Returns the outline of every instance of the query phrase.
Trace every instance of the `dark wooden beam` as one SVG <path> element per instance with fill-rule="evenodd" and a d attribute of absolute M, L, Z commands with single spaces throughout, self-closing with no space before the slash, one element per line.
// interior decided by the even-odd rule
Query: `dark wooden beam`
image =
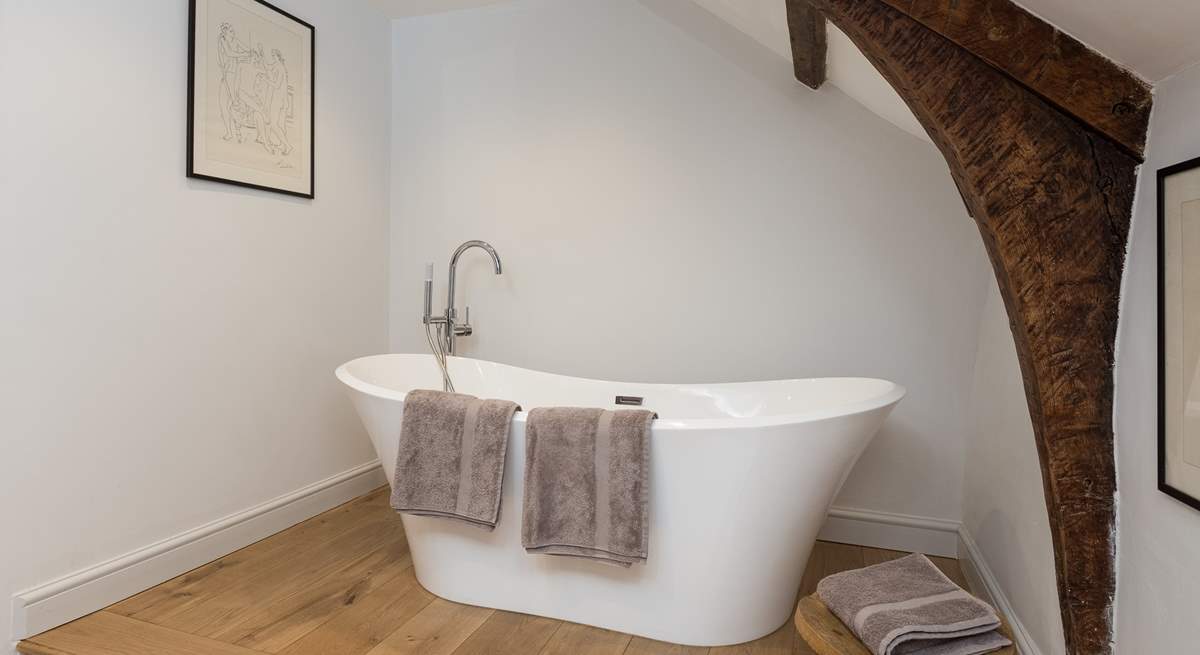
<path fill-rule="evenodd" d="M 797 80 L 814 89 L 818 89 L 826 80 L 826 53 L 827 49 L 826 30 L 826 19 L 806 0 L 786 0 L 786 8 L 795 76 Z"/>
<path fill-rule="evenodd" d="M 812 4 L 854 41 L 913 111 L 944 156 L 969 212 L 978 225 L 1006 306 L 1024 380 L 1040 463 L 1054 551 L 1060 606 L 1068 653 L 1079 655 L 1111 654 L 1113 596 L 1115 589 L 1115 472 L 1112 425 L 1114 352 L 1119 294 L 1138 163 L 1129 150 L 1090 128 L 1011 75 L 891 5 L 889 0 L 811 0 Z M 1047 32 L 1048 44 L 1024 40 L 1026 50 L 1040 52 L 1062 41 Z M 960 5 L 972 5 L 976 0 L 957 0 Z"/>
<path fill-rule="evenodd" d="M 1135 75 L 1009 0 L 884 0 L 888 4 L 1004 72 L 1059 109 L 1103 134 L 1141 161 L 1143 154 L 1152 98 L 1150 86 Z"/>

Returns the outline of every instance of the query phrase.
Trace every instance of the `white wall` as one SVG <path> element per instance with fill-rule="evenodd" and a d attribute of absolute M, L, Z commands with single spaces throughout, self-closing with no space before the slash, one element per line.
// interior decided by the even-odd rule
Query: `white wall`
<path fill-rule="evenodd" d="M 1118 650 L 1122 653 L 1190 653 L 1196 651 L 1196 619 L 1200 609 L 1200 513 L 1156 490 L 1157 388 L 1157 351 L 1156 248 L 1157 230 L 1155 180 L 1156 170 L 1200 155 L 1200 67 L 1193 67 L 1157 85 L 1146 164 L 1142 167 L 1125 276 L 1117 353 L 1115 423 L 1117 438 L 1119 510 L 1118 592 L 1116 617 Z"/>
<path fill-rule="evenodd" d="M 1058 655 L 1065 652 L 1055 573 L 1053 552 L 1039 462 L 1023 383 L 1008 317 L 995 280 L 991 281 L 979 328 L 979 348 L 976 355 L 970 405 L 973 425 L 968 435 L 963 495 L 963 525 L 978 546 L 988 567 L 1013 607 L 1018 619 L 1043 655 Z"/>
<path fill-rule="evenodd" d="M 0 546 L 0 598 L 276 497 L 373 459 L 374 452 L 331 373 L 343 360 L 387 348 L 388 24 L 365 3 L 277 0 L 279 5 L 317 25 L 317 199 L 309 201 L 184 178 L 187 2 L 154 0 L 3 0 L 0 11 L 0 217 L 0 339 L 5 383 L 0 398 L 0 495 L 5 505 Z M 0 613 L 0 635 L 10 635 L 8 605 Z"/>
<path fill-rule="evenodd" d="M 566 374 L 641 381 L 721 381 L 844 375 L 880 376 L 905 384 L 910 392 L 855 471 L 838 501 L 841 506 L 959 519 L 967 412 L 977 329 L 990 272 L 975 225 L 967 216 L 941 157 L 933 148 L 876 117 L 835 89 L 813 92 L 792 81 L 788 62 L 691 3 L 525 0 L 476 10 L 395 21 L 393 33 L 392 286 L 392 347 L 399 351 L 425 351 L 420 323 L 422 263 L 437 261 L 437 310 L 442 309 L 447 258 L 457 244 L 472 237 L 491 241 L 504 259 L 505 275 L 491 276 L 485 255 L 472 252 L 460 265 L 459 306 L 470 304 L 477 335 L 461 341 L 463 354 Z"/>

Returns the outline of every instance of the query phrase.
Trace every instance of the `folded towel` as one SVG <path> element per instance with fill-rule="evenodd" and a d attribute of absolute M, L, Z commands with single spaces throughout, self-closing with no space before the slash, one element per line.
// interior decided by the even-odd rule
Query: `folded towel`
<path fill-rule="evenodd" d="M 426 390 L 413 390 L 408 393 L 404 401 L 400 442 L 390 505 L 399 512 L 458 519 L 489 530 L 493 529 L 499 520 L 501 491 L 510 423 L 514 413 L 520 409 L 516 403 L 500 400 L 482 400 L 469 395 Z"/>
<path fill-rule="evenodd" d="M 628 567 L 635 562 L 645 562 L 648 548 L 648 492 L 650 424 L 656 414 L 645 410 L 610 411 L 580 408 L 536 408 L 530 412 L 526 426 L 526 454 L 522 541 L 527 552 L 588 558 Z"/>
<path fill-rule="evenodd" d="M 916 554 L 864 568 L 831 575 L 818 583 L 817 594 L 824 604 L 876 655 L 977 655 L 1007 646 L 1012 643 L 997 631 L 1001 622 L 992 608 L 963 590 L 946 577 L 924 555 Z"/>

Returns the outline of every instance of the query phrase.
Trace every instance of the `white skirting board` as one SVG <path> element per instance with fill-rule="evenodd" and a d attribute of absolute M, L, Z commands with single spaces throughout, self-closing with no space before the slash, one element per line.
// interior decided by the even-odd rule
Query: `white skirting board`
<path fill-rule="evenodd" d="M 1022 655 L 1041 655 L 1042 652 L 1018 618 L 1015 611 L 985 559 L 977 544 L 965 528 L 960 528 L 958 535 L 959 539 L 958 557 L 960 566 L 973 592 L 989 601 L 1009 622 L 1018 651 Z"/>
<path fill-rule="evenodd" d="M 957 557 L 959 522 L 942 519 L 835 506 L 829 511 L 827 520 L 817 537 L 822 540 L 888 549 L 916 552 L 946 557 Z"/>
<path fill-rule="evenodd" d="M 13 595 L 13 639 L 18 640 L 44 631 L 93 612 L 232 552 L 364 494 L 386 483 L 380 463 L 376 460 L 348 470 L 258 505 L 58 579 Z"/>
<path fill-rule="evenodd" d="M 930 555 L 957 558 L 973 593 L 985 598 L 1004 615 L 1012 628 L 1018 651 L 1023 655 L 1041 655 L 1041 651 L 1023 626 L 974 540 L 960 522 L 941 519 L 834 506 L 830 511 L 818 538 L 839 543 L 924 553 Z"/>

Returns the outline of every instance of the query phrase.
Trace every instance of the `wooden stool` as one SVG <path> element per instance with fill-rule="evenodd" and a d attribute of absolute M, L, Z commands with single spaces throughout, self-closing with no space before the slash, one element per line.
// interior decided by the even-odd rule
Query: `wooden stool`
<path fill-rule="evenodd" d="M 800 600 L 795 615 L 795 624 L 801 636 L 818 655 L 872 655 L 863 643 L 813 594 Z M 1012 641 L 1012 631 L 1002 616 L 1000 632 Z M 993 652 L 997 655 L 1018 655 L 1015 645 Z"/>

